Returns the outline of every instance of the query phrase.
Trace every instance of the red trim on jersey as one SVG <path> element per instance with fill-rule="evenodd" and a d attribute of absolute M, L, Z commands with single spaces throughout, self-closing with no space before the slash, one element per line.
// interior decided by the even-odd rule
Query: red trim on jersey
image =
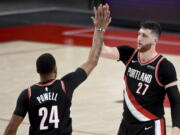
<path fill-rule="evenodd" d="M 177 84 L 177 80 L 172 82 L 171 82 L 163 87 L 165 87 L 165 89 L 166 89 L 170 87 L 178 85 Z"/>
<path fill-rule="evenodd" d="M 165 135 L 165 128 L 164 130 L 165 123 L 163 118 L 161 119 L 160 120 L 161 131 L 161 135 Z"/>
<path fill-rule="evenodd" d="M 133 54 L 131 56 L 126 64 L 126 67 L 128 65 L 134 56 L 137 51 L 138 50 L 134 50 Z"/>
<path fill-rule="evenodd" d="M 138 53 L 138 60 L 141 65 L 145 65 L 151 63 L 155 60 L 161 55 L 159 54 L 158 54 L 154 57 L 146 62 L 143 63 L 141 60 L 140 55 L 140 53 Z"/>
<path fill-rule="evenodd" d="M 61 85 L 64 92 L 66 93 L 66 89 L 65 86 L 64 81 L 61 80 Z"/>
<path fill-rule="evenodd" d="M 148 118 L 152 120 L 157 119 L 159 118 L 144 108 L 142 108 L 144 107 L 140 105 L 131 92 L 127 85 L 126 76 L 124 76 L 126 88 L 127 93 L 129 98 L 131 102 L 138 111 Z"/>
<path fill-rule="evenodd" d="M 159 66 L 162 60 L 164 60 L 164 57 L 163 57 L 158 61 L 155 72 L 155 77 L 158 84 L 162 87 L 164 86 L 160 81 L 158 76 Z"/>
<path fill-rule="evenodd" d="M 47 83 L 38 83 L 34 85 L 43 86 L 47 86 L 53 84 L 56 80 L 55 79 Z"/>
<path fill-rule="evenodd" d="M 31 88 L 28 88 L 28 97 L 30 101 L 31 95 Z"/>

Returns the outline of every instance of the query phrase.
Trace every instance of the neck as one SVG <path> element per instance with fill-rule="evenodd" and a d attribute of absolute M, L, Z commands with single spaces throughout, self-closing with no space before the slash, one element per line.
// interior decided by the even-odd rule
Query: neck
<path fill-rule="evenodd" d="M 40 82 L 46 82 L 50 80 L 56 79 L 56 77 L 54 73 L 52 73 L 50 74 L 44 75 L 40 74 Z"/>
<path fill-rule="evenodd" d="M 151 49 L 145 52 L 140 52 L 140 58 L 142 62 L 146 62 L 150 60 L 156 56 L 158 54 L 155 50 Z"/>

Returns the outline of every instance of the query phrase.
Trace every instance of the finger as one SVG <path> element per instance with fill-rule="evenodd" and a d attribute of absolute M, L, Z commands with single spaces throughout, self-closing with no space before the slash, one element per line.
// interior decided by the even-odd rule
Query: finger
<path fill-rule="evenodd" d="M 111 22 L 112 20 L 112 17 L 110 17 L 108 22 L 108 26 Z"/>
<path fill-rule="evenodd" d="M 109 8 L 107 4 L 105 6 L 105 12 L 108 12 L 109 10 Z"/>
<path fill-rule="evenodd" d="M 106 12 L 110 12 L 109 7 L 108 3 L 107 5 L 106 3 Z"/>
<path fill-rule="evenodd" d="M 100 14 L 99 19 L 101 19 L 103 18 L 103 8 L 102 4 L 100 4 L 99 9 L 99 16 Z"/>
<path fill-rule="evenodd" d="M 99 19 L 101 15 L 100 10 L 100 5 L 97 9 L 97 19 Z"/>
<path fill-rule="evenodd" d="M 103 10 L 105 17 L 107 17 L 107 13 L 108 9 L 107 11 L 107 7 L 108 6 L 104 5 Z"/>
<path fill-rule="evenodd" d="M 104 13 L 105 11 L 105 16 L 104 20 L 105 20 L 107 24 L 108 22 L 110 17 L 110 13 L 108 5 L 106 3 L 106 7 Z"/>
<path fill-rule="evenodd" d="M 107 19 L 106 22 L 106 27 L 111 23 L 112 19 L 111 17 Z"/>
<path fill-rule="evenodd" d="M 97 10 L 95 6 L 93 9 L 95 18 L 97 18 Z"/>
<path fill-rule="evenodd" d="M 107 18 L 105 19 L 109 19 L 110 17 L 110 11 L 108 11 L 107 14 Z"/>
<path fill-rule="evenodd" d="M 91 18 L 93 22 L 94 24 L 95 22 L 95 18 L 92 16 Z"/>
<path fill-rule="evenodd" d="M 107 10 L 107 6 L 105 4 L 103 7 L 103 19 L 104 19 L 108 16 L 106 15 L 107 13 L 106 14 Z"/>
<path fill-rule="evenodd" d="M 110 17 L 110 13 L 109 6 L 110 5 L 106 4 L 106 8 L 107 18 L 105 19 L 109 19 Z"/>
<path fill-rule="evenodd" d="M 106 2 L 106 5 L 109 11 L 109 6 Z"/>
<path fill-rule="evenodd" d="M 103 9 L 103 20 L 106 21 L 108 17 L 107 6 L 104 6 Z"/>

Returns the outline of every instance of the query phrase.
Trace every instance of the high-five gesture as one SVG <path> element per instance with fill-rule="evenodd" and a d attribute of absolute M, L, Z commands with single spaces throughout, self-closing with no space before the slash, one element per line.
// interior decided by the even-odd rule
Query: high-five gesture
<path fill-rule="evenodd" d="M 95 26 L 94 33 L 92 41 L 92 46 L 90 50 L 89 55 L 85 63 L 78 68 L 73 72 L 68 73 L 60 79 L 56 79 L 57 72 L 57 68 L 55 58 L 51 54 L 47 53 L 43 54 L 39 56 L 36 62 L 37 71 L 40 76 L 40 82 L 22 91 L 18 98 L 16 107 L 14 112 L 8 125 L 5 130 L 4 135 L 16 135 L 17 130 L 19 126 L 22 122 L 26 114 L 29 113 L 30 127 L 29 135 L 50 135 L 48 134 L 54 135 L 63 133 L 65 135 L 71 135 L 72 131 L 72 125 L 69 111 L 70 109 L 70 104 L 75 87 L 76 88 L 82 83 L 96 66 L 98 63 L 99 58 L 102 48 L 104 36 L 104 32 L 106 28 L 109 24 L 111 20 L 110 15 L 109 8 L 108 4 L 103 6 L 101 4 L 98 8 L 94 8 L 94 13 L 96 14 L 92 18 Z M 43 97 L 48 94 L 53 94 L 55 98 L 53 101 L 51 99 Z M 53 118 L 52 119 L 51 114 L 53 114 Z M 32 98 L 36 96 L 38 98 Z M 54 121 L 49 121 L 53 119 Z M 48 92 L 45 90 L 48 89 Z"/>
<path fill-rule="evenodd" d="M 96 16 L 92 17 L 91 17 L 93 21 L 95 28 L 100 31 L 105 31 L 105 30 L 108 26 L 111 21 L 110 13 L 109 8 L 109 6 L 107 4 L 105 5 L 100 4 L 100 6 L 98 8 L 94 7 L 94 15 Z"/>
<path fill-rule="evenodd" d="M 93 22 L 95 27 L 94 32 L 92 43 L 92 47 L 91 48 L 88 59 L 81 67 L 87 74 L 88 76 L 90 73 L 94 68 L 97 65 L 102 48 L 104 36 L 105 29 L 106 29 L 111 21 L 109 7 L 107 4 L 103 6 L 102 4 L 97 8 L 94 7 L 94 17 L 92 17 Z"/>

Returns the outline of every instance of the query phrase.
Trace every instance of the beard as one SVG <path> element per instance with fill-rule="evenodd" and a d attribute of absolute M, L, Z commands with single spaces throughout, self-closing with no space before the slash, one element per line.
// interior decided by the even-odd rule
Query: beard
<path fill-rule="evenodd" d="M 138 49 L 137 47 L 138 52 L 145 52 L 149 50 L 150 50 L 150 49 L 152 45 L 153 44 L 148 43 L 150 44 L 143 45 L 139 47 L 138 45 Z"/>

